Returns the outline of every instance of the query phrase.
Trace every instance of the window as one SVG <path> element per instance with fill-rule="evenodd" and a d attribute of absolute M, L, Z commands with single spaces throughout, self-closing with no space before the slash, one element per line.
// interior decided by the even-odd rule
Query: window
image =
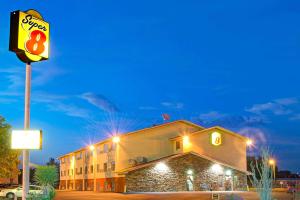
<path fill-rule="evenodd" d="M 180 141 L 176 141 L 176 150 L 179 150 L 181 146 L 181 142 Z"/>
<path fill-rule="evenodd" d="M 77 160 L 81 160 L 82 158 L 82 152 L 76 154 L 76 158 Z"/>
<path fill-rule="evenodd" d="M 111 148 L 111 150 L 116 150 L 116 149 L 117 144 L 116 143 L 112 143 Z"/>
<path fill-rule="evenodd" d="M 98 174 L 100 171 L 100 166 L 101 165 L 97 164 L 97 170 Z"/>
<path fill-rule="evenodd" d="M 88 168 L 89 167 L 85 166 L 85 174 L 89 173 L 88 172 Z"/>
<path fill-rule="evenodd" d="M 106 154 L 108 151 L 108 144 L 104 144 L 104 149 L 103 150 Z"/>
<path fill-rule="evenodd" d="M 68 170 L 68 177 L 70 174 L 70 170 Z"/>
<path fill-rule="evenodd" d="M 72 168 L 71 173 L 72 176 L 74 172 Z"/>
<path fill-rule="evenodd" d="M 78 173 L 78 171 L 76 167 L 75 171 L 77 175 Z"/>
<path fill-rule="evenodd" d="M 101 151 L 101 147 L 99 145 L 97 148 L 97 154 L 101 154 L 102 152 Z"/>
<path fill-rule="evenodd" d="M 115 171 L 115 161 L 112 161 L 111 164 L 111 170 L 114 171 Z"/>
<path fill-rule="evenodd" d="M 107 170 L 107 163 L 104 163 L 104 172 L 108 171 Z"/>
<path fill-rule="evenodd" d="M 80 170 L 79 174 L 82 174 L 82 167 L 80 167 Z"/>
<path fill-rule="evenodd" d="M 61 176 L 63 176 L 63 171 L 61 171 Z"/>
<path fill-rule="evenodd" d="M 93 165 L 91 165 L 90 168 L 90 173 L 93 173 Z"/>

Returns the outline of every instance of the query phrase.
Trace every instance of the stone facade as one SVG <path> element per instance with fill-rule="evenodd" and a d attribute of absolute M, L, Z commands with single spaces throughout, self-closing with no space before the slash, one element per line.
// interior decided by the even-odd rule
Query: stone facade
<path fill-rule="evenodd" d="M 127 192 L 162 192 L 183 191 L 187 191 L 191 190 L 195 191 L 216 190 L 246 190 L 247 186 L 247 175 L 243 172 L 241 172 L 222 165 L 222 172 L 220 173 L 213 172 L 212 167 L 215 163 L 209 160 L 205 159 L 193 154 L 187 154 L 182 156 L 176 157 L 159 162 L 156 162 L 143 168 L 138 169 L 131 171 L 126 174 L 126 186 Z M 230 169 L 230 174 L 225 175 L 224 173 Z"/>

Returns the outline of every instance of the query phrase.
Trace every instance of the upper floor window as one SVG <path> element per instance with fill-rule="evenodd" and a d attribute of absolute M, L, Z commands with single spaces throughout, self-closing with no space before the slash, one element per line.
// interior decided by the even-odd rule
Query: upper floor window
<path fill-rule="evenodd" d="M 93 173 L 93 165 L 91 165 L 90 168 L 90 173 Z"/>
<path fill-rule="evenodd" d="M 98 174 L 100 171 L 100 166 L 101 165 L 97 164 L 97 170 Z"/>
<path fill-rule="evenodd" d="M 175 146 L 176 146 L 175 149 L 178 150 L 181 148 L 181 142 L 180 141 L 176 141 Z"/>
<path fill-rule="evenodd" d="M 106 172 L 108 168 L 107 165 L 107 163 L 104 163 L 104 172 Z"/>
<path fill-rule="evenodd" d="M 115 161 L 112 161 L 111 164 L 111 170 L 114 171 L 115 171 Z"/>
<path fill-rule="evenodd" d="M 82 152 L 80 152 L 76 154 L 76 159 L 78 160 L 82 159 Z"/>
<path fill-rule="evenodd" d="M 102 153 L 101 148 L 101 146 L 98 146 L 97 149 L 97 154 L 98 154 Z"/>
<path fill-rule="evenodd" d="M 106 144 L 104 144 L 103 150 L 106 154 L 108 152 L 109 148 L 107 142 Z"/>
<path fill-rule="evenodd" d="M 89 167 L 85 166 L 85 174 L 89 173 L 88 172 L 88 168 Z"/>
<path fill-rule="evenodd" d="M 116 150 L 117 143 L 112 143 L 111 146 L 111 150 Z"/>

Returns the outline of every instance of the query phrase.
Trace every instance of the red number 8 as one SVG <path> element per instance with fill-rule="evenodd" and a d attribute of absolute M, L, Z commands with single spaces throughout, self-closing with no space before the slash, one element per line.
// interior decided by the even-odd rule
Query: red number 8
<path fill-rule="evenodd" d="M 26 42 L 25 46 L 28 51 L 33 54 L 38 55 L 39 55 L 44 52 L 45 48 L 44 43 L 46 40 L 46 36 L 43 32 L 38 30 L 35 30 L 30 33 L 30 39 Z"/>

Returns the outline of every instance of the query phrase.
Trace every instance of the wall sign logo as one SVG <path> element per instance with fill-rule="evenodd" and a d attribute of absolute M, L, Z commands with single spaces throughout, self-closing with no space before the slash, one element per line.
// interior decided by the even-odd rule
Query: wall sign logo
<path fill-rule="evenodd" d="M 222 137 L 221 133 L 217 132 L 213 132 L 211 135 L 211 144 L 217 146 L 221 145 L 222 143 Z"/>
<path fill-rule="evenodd" d="M 48 59 L 49 57 L 49 23 L 43 20 L 41 14 L 34 10 L 29 10 L 24 12 L 18 11 L 11 12 L 10 31 L 10 39 L 9 50 L 15 52 L 21 61 L 26 63 L 35 62 Z"/>

